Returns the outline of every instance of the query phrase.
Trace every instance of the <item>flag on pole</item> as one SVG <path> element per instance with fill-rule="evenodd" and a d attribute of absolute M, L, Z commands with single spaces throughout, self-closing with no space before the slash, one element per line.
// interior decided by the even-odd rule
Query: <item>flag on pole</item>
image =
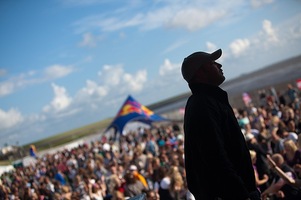
<path fill-rule="evenodd" d="M 296 79 L 296 84 L 300 91 L 301 89 L 301 78 L 297 80 Z"/>
<path fill-rule="evenodd" d="M 245 105 L 249 105 L 252 101 L 252 100 L 249 94 L 245 92 L 242 94 L 242 99 Z"/>

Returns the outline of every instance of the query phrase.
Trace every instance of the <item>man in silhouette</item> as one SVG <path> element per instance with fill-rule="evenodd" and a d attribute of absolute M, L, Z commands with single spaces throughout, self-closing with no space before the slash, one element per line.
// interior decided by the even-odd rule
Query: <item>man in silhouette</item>
<path fill-rule="evenodd" d="M 228 101 L 227 93 L 219 87 L 225 80 L 221 64 L 215 62 L 222 55 L 222 50 L 220 49 L 212 53 L 200 52 L 196 52 L 185 58 L 182 64 L 182 72 L 183 78 L 187 81 L 192 93 L 187 102 L 185 110 L 184 124 L 185 140 L 185 164 L 187 176 L 188 189 L 194 196 L 196 200 L 212 200 L 216 199 L 231 200 L 244 200 L 248 199 L 255 200 L 260 200 L 260 194 L 256 188 L 254 174 L 250 155 L 245 140 L 232 109 Z"/>

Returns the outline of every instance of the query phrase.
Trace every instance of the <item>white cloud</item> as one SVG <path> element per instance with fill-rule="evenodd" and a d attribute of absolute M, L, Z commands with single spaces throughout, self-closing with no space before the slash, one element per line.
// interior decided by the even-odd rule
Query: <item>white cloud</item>
<path fill-rule="evenodd" d="M 114 86 L 119 85 L 120 81 L 121 82 L 123 74 L 124 74 L 124 70 L 122 65 L 114 65 L 116 66 L 110 65 L 105 65 L 103 68 L 103 70 L 97 74 L 99 75 L 101 80 L 103 80 L 104 85 L 110 86 Z"/>
<path fill-rule="evenodd" d="M 124 28 L 136 26 L 141 25 L 144 21 L 143 17 L 145 17 L 141 14 L 137 14 L 137 15 L 131 18 L 127 19 L 112 17 L 108 17 L 103 15 L 99 15 L 89 16 L 82 19 L 73 23 L 76 29 L 75 32 L 78 33 L 88 32 L 93 30 L 110 31 L 115 31 L 120 30 Z"/>
<path fill-rule="evenodd" d="M 74 68 L 71 66 L 67 66 L 56 64 L 58 65 L 53 65 L 44 69 L 43 71 L 37 71 L 31 70 L 25 73 L 22 73 L 16 76 L 12 77 L 5 81 L 0 83 L 0 97 L 8 95 L 13 93 L 17 90 L 23 88 L 33 85 L 38 84 L 56 79 L 64 77 L 68 75 L 74 71 Z"/>
<path fill-rule="evenodd" d="M 69 66 L 67 66 L 56 64 L 57 65 L 53 65 L 45 69 L 44 74 L 45 74 L 45 78 L 46 80 L 50 80 L 64 77 L 65 76 L 66 76 L 74 71 L 73 67 Z"/>
<path fill-rule="evenodd" d="M 0 130 L 2 130 L 6 129 L 11 128 L 17 125 L 23 121 L 23 117 L 22 114 L 16 109 L 12 108 L 6 112 L 4 110 L 0 109 Z"/>
<path fill-rule="evenodd" d="M 125 83 L 125 86 L 124 91 L 127 91 L 138 92 L 142 90 L 144 86 L 144 84 L 147 80 L 147 71 L 145 70 L 140 70 L 134 75 L 132 75 L 127 73 L 123 75 L 123 79 Z"/>
<path fill-rule="evenodd" d="M 296 21 L 297 22 L 293 24 L 295 25 L 289 27 L 289 35 L 290 35 L 294 38 L 300 38 L 301 36 L 301 17 L 300 19 Z"/>
<path fill-rule="evenodd" d="M 146 13 L 129 12 L 132 10 L 130 9 L 123 9 L 123 13 L 116 14 L 115 12 L 108 13 L 104 13 L 100 15 L 95 15 L 86 17 L 73 23 L 76 33 L 82 33 L 95 30 L 99 31 L 118 31 L 126 28 L 133 27 L 143 30 L 152 30 L 161 27 L 176 28 L 180 28 L 192 31 L 198 30 L 218 21 L 226 16 L 228 10 L 237 5 L 233 4 L 227 7 L 220 5 L 220 8 L 211 9 L 206 2 L 193 2 L 169 1 L 164 1 L 162 6 L 151 9 Z M 136 13 L 135 15 L 131 15 L 132 13 Z"/>
<path fill-rule="evenodd" d="M 194 31 L 203 28 L 216 21 L 223 17 L 225 14 L 225 12 L 221 10 L 211 10 L 192 8 L 188 8 L 177 11 L 172 18 L 169 22 L 168 24 L 172 27 L 180 27 L 185 28 L 191 31 Z"/>
<path fill-rule="evenodd" d="M 160 76 L 164 76 L 172 73 L 173 75 L 174 71 L 179 71 L 180 66 L 179 64 L 175 64 L 171 63 L 169 59 L 165 59 L 163 65 L 160 66 L 159 70 L 159 74 Z"/>
<path fill-rule="evenodd" d="M 64 110 L 69 107 L 72 101 L 72 98 L 68 96 L 66 89 L 63 87 L 61 87 L 53 83 L 51 85 L 53 89 L 54 93 L 54 97 L 50 104 L 45 106 L 43 109 L 44 112 L 49 113 L 49 112 L 54 113 L 60 112 Z"/>
<path fill-rule="evenodd" d="M 163 54 L 168 53 L 175 50 L 179 48 L 188 42 L 185 40 L 179 40 L 181 41 L 177 41 L 168 47 L 163 51 Z"/>
<path fill-rule="evenodd" d="M 237 39 L 230 44 L 230 49 L 232 53 L 234 56 L 238 56 L 240 55 L 247 50 L 250 46 L 250 41 L 247 39 Z"/>
<path fill-rule="evenodd" d="M 128 20 L 120 20 L 116 18 L 110 19 L 104 28 L 104 31 L 114 31 L 129 27 L 133 27 L 139 25 L 140 25 L 144 22 L 143 17 L 144 19 L 144 15 L 142 14 L 137 14 L 137 15 L 132 18 L 131 18 Z"/>
<path fill-rule="evenodd" d="M 9 95 L 10 94 L 14 92 L 15 87 L 14 82 L 10 81 L 6 81 L 8 82 L 4 82 L 0 83 L 0 97 L 3 96 Z"/>
<path fill-rule="evenodd" d="M 105 65 L 102 71 L 98 73 L 100 77 L 101 80 L 103 80 L 103 84 L 107 87 L 111 89 L 114 88 L 120 88 L 122 92 L 123 91 L 138 91 L 142 89 L 144 84 L 145 83 L 147 78 L 147 74 L 146 70 L 140 70 L 134 74 L 130 74 L 125 72 L 122 65 L 114 65 L 116 66 L 110 65 Z"/>
<path fill-rule="evenodd" d="M 209 52 L 212 52 L 217 50 L 217 46 L 213 43 L 209 42 L 206 42 L 206 46 Z"/>
<path fill-rule="evenodd" d="M 251 0 L 251 4 L 253 8 L 254 7 L 257 8 L 267 4 L 273 3 L 273 0 Z"/>
<path fill-rule="evenodd" d="M 254 49 L 265 49 L 265 50 L 273 48 L 280 45 L 288 42 L 291 38 L 291 33 L 288 33 L 288 30 L 282 25 L 278 25 L 278 27 L 273 27 L 272 22 L 268 20 L 263 20 L 262 23 L 262 29 L 255 35 L 251 38 L 249 38 L 249 40 Z M 279 35 L 281 39 L 280 41 L 279 39 Z"/>
<path fill-rule="evenodd" d="M 110 97 L 117 95 L 112 91 L 116 91 L 120 95 L 128 95 L 129 92 L 138 92 L 144 89 L 144 85 L 147 80 L 147 70 L 140 70 L 133 74 L 125 72 L 125 71 L 122 65 L 118 64 L 119 65 L 104 65 L 101 71 L 98 72 L 99 79 L 95 81 L 91 80 L 87 80 L 86 84 L 83 88 L 79 90 L 74 99 L 74 105 L 78 105 L 95 110 L 97 104 L 99 104 L 99 101 L 106 99 L 104 98 L 110 99 L 108 103 L 112 103 Z"/>
<path fill-rule="evenodd" d="M 142 20 L 144 20 L 138 25 L 141 25 L 141 29 L 146 30 L 152 30 L 165 25 L 168 26 L 168 22 L 171 20 L 174 13 L 172 12 L 176 10 L 175 7 L 171 6 L 172 7 L 163 7 L 159 9 L 155 10 L 152 10 L 142 16 Z"/>
<path fill-rule="evenodd" d="M 263 30 L 267 37 L 268 41 L 273 42 L 277 42 L 278 40 L 276 32 L 272 26 L 272 23 L 268 20 L 264 20 L 262 24 L 262 26 Z"/>
<path fill-rule="evenodd" d="M 86 85 L 80 92 L 80 96 L 85 97 L 92 96 L 103 97 L 107 95 L 108 94 L 108 90 L 105 86 L 101 86 L 96 83 L 96 82 L 89 80 L 86 81 Z"/>

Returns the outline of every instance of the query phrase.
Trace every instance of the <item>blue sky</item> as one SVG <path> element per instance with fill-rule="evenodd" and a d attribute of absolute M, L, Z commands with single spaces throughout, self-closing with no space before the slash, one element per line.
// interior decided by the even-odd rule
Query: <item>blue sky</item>
<path fill-rule="evenodd" d="M 56 0 L 46 1 L 28 0 L 0 1 L 0 3 L 0 136 L 0 148 L 5 144 L 25 144 L 110 117 L 114 117 L 124 100 L 130 94 L 142 104 L 147 105 L 189 91 L 187 86 L 180 73 L 180 67 L 184 57 L 195 51 L 214 51 L 219 48 L 223 48 L 223 54 L 219 61 L 223 64 L 224 73 L 228 80 L 277 62 L 301 54 L 301 0 L 284 1 L 276 0 L 202 0 L 198 1 L 174 0 L 134 0 L 130 1 L 114 0 Z"/>

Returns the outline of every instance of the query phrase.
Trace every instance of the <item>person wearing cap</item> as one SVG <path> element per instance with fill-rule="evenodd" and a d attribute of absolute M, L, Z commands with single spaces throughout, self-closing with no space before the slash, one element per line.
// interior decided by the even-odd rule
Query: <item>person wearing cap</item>
<path fill-rule="evenodd" d="M 183 77 L 187 82 L 192 93 L 186 104 L 184 120 L 185 146 L 185 165 L 187 177 L 188 190 L 193 194 L 196 200 L 212 200 L 216 199 L 231 200 L 243 200 L 247 199 L 256 200 L 260 200 L 260 193 L 257 189 L 250 155 L 245 140 L 231 106 L 228 101 L 227 92 L 221 89 L 220 86 L 225 80 L 221 64 L 215 61 L 222 56 L 222 50 L 220 49 L 212 53 L 200 52 L 193 53 L 184 59 L 181 69 Z"/>
<path fill-rule="evenodd" d="M 133 172 L 134 177 L 138 180 L 147 188 L 148 188 L 148 184 L 144 176 L 138 172 L 138 168 L 134 165 L 130 165 L 129 170 L 132 174 Z"/>

